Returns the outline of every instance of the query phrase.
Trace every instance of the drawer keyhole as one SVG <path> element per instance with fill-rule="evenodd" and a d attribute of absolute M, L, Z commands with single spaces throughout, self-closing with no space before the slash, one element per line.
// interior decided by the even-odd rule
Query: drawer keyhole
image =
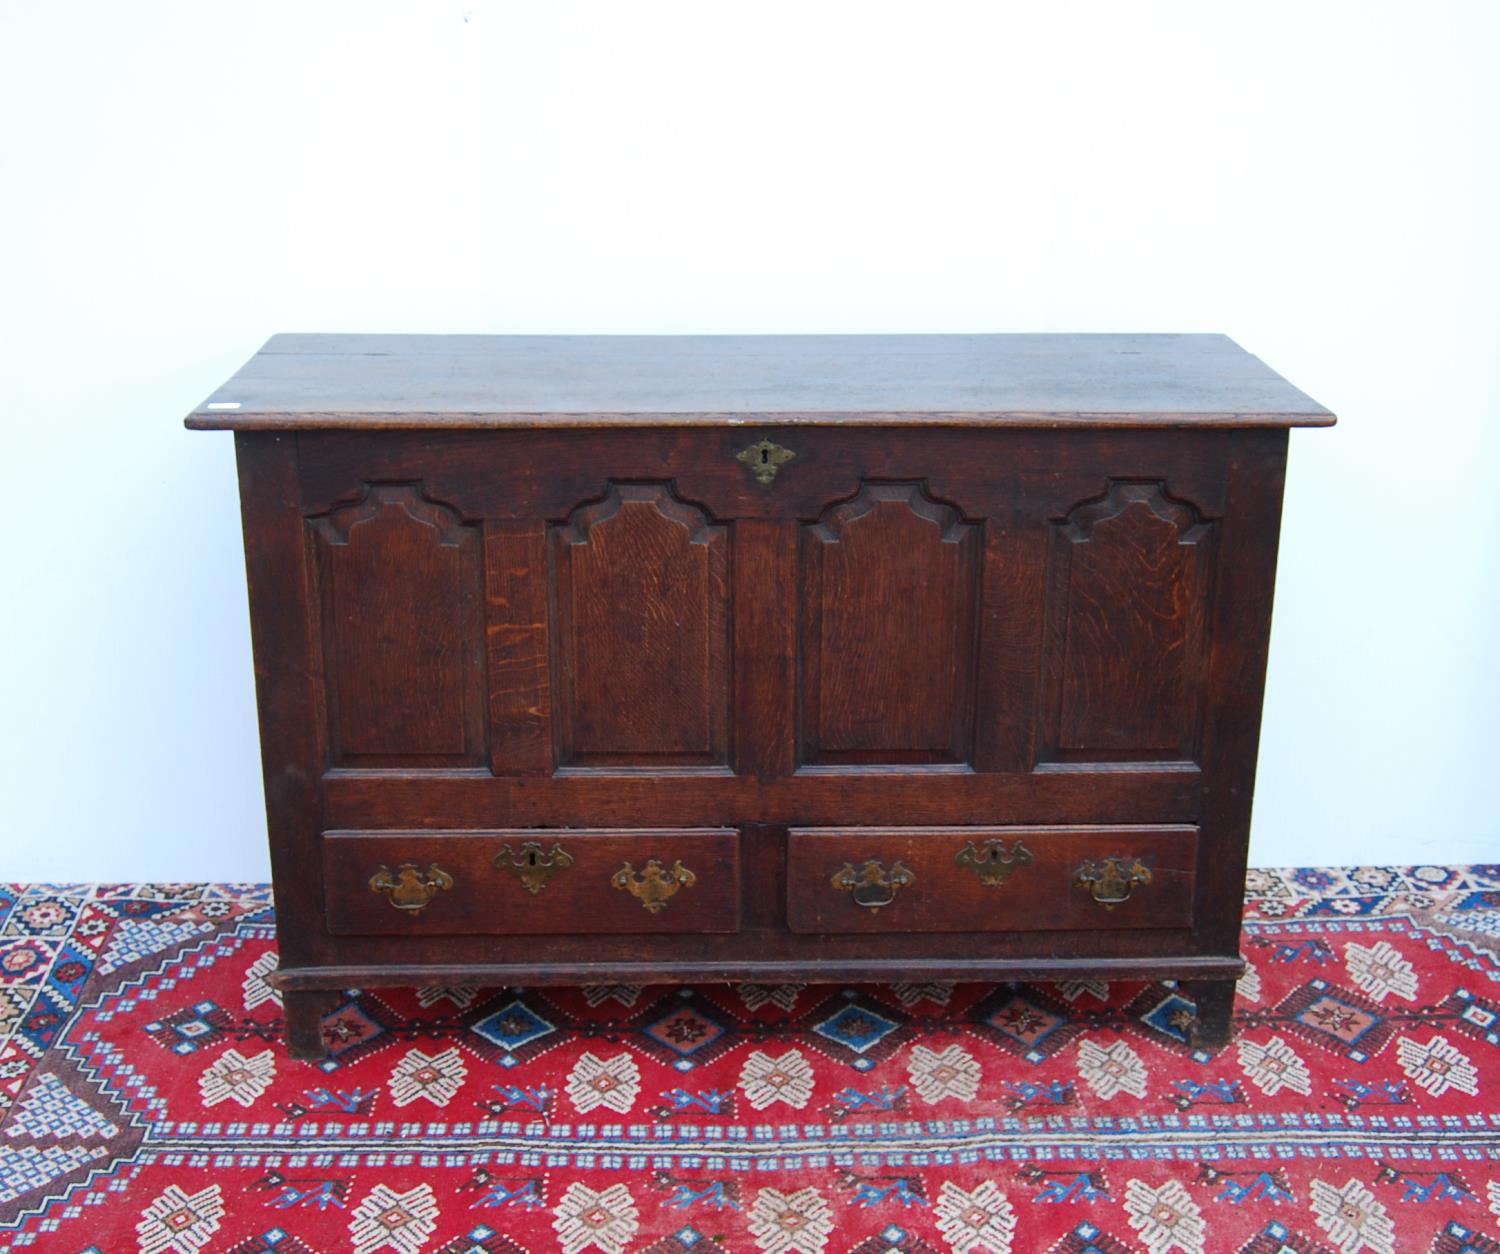
<path fill-rule="evenodd" d="M 1001 887 L 1013 872 L 1021 866 L 1030 865 L 1035 859 L 1023 842 L 1017 840 L 1012 848 L 1002 840 L 990 839 L 978 847 L 970 840 L 955 856 L 955 864 L 973 869 L 983 885 L 990 887 Z"/>
<path fill-rule="evenodd" d="M 574 860 L 558 843 L 554 843 L 549 853 L 544 854 L 540 842 L 528 841 L 522 844 L 519 858 L 513 851 L 509 843 L 505 844 L 492 861 L 494 868 L 514 874 L 530 894 L 540 893 L 554 874 L 564 871 L 573 866 Z"/>

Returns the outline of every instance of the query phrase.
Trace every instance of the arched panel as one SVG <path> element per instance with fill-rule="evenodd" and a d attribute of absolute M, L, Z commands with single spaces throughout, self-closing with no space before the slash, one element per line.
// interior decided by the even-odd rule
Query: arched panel
<path fill-rule="evenodd" d="M 866 483 L 855 497 L 830 507 L 818 522 L 803 527 L 801 539 L 799 738 L 801 763 L 809 767 L 866 764 L 963 764 L 971 759 L 981 525 L 964 521 L 954 506 L 930 498 L 921 483 Z"/>
<path fill-rule="evenodd" d="M 556 716 L 559 766 L 621 769 L 728 765 L 731 683 L 728 532 L 700 510 L 675 498 L 667 484 L 611 484 L 604 498 L 576 509 L 565 524 L 553 528 L 553 616 L 557 627 L 554 684 L 559 697 Z"/>
<path fill-rule="evenodd" d="M 482 553 L 478 526 L 464 523 L 454 511 L 425 497 L 419 484 L 369 484 L 361 498 L 308 523 L 319 595 L 328 749 L 332 766 L 403 767 L 477 765 L 485 760 L 485 705 Z"/>
<path fill-rule="evenodd" d="M 1207 662 L 1207 614 L 1211 591 L 1215 527 L 1190 504 L 1170 497 L 1161 481 L 1111 481 L 1105 495 L 1077 506 L 1053 528 L 1044 668 L 1043 761 L 1197 760 Z"/>

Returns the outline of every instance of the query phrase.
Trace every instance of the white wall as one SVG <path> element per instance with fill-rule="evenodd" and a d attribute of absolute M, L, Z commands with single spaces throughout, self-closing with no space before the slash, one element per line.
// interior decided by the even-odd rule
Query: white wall
<path fill-rule="evenodd" d="M 1224 330 L 1343 417 L 1340 428 L 1294 434 L 1253 846 L 1257 864 L 1500 860 L 1500 822 L 1493 800 L 1500 554 L 1500 182 L 1497 178 L 1500 10 L 1491 0 L 1064 3 L 819 2 L 213 3 L 11 3 L 0 9 L 0 415 L 6 508 L 0 635 L 0 879 L 263 879 L 267 875 L 231 439 L 182 431 L 179 419 L 275 330 L 566 331 Z"/>

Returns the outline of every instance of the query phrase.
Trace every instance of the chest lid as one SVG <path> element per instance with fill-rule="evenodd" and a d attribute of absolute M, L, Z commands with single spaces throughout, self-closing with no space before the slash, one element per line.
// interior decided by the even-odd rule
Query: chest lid
<path fill-rule="evenodd" d="M 772 424 L 1011 427 L 1325 426 L 1335 421 L 1332 414 L 1225 336 L 1210 334 L 1048 334 L 585 336 L 278 334 L 185 420 L 195 430 L 416 429 L 761 425 Z"/>

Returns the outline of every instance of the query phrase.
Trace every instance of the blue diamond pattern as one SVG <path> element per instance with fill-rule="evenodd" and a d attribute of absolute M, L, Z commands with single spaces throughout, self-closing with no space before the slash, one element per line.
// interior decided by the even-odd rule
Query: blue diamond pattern
<path fill-rule="evenodd" d="M 1171 993 L 1149 1011 L 1141 1017 L 1142 1021 L 1164 1034 L 1184 1043 L 1190 1041 L 1188 1031 L 1172 1020 L 1185 1015 L 1190 1020 L 1196 1016 L 1196 1005 L 1177 993 Z"/>
<path fill-rule="evenodd" d="M 680 1005 L 644 1027 L 643 1031 L 654 1040 L 684 1058 L 697 1053 L 724 1035 L 725 1028 L 693 1006 Z"/>
<path fill-rule="evenodd" d="M 500 1048 L 512 1052 L 524 1045 L 554 1031 L 554 1027 L 517 999 L 471 1026 L 472 1030 Z"/>
<path fill-rule="evenodd" d="M 850 1005 L 843 1008 L 832 1016 L 813 1027 L 815 1032 L 859 1054 L 865 1053 L 898 1027 L 897 1023 L 862 1007 Z"/>

